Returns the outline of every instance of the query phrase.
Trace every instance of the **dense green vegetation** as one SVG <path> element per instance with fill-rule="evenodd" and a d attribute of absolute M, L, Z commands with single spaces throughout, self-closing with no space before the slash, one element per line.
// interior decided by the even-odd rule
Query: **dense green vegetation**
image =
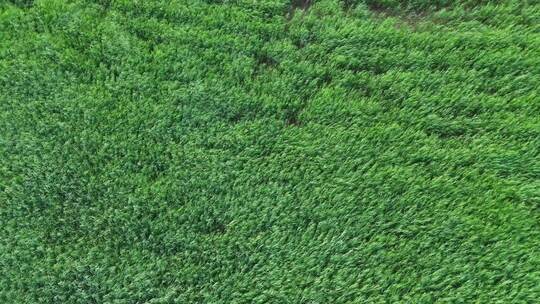
<path fill-rule="evenodd" d="M 4 0 L 0 5 L 0 303 L 536 303 L 540 297 L 540 7 L 539 1 L 355 0 L 167 1 L 101 0 Z"/>

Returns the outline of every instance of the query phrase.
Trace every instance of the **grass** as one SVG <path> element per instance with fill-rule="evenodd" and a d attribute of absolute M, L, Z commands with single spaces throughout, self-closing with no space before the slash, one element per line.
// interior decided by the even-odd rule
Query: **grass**
<path fill-rule="evenodd" d="M 540 6 L 537 1 L 452 1 L 434 0 L 296 1 L 276 0 L 251 1 L 6 0 L 0 3 L 0 303 L 537 303 L 540 295 Z"/>

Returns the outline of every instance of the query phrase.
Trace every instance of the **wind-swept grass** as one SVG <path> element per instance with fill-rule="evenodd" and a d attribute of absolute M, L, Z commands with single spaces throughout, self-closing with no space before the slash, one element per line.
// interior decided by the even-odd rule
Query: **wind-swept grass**
<path fill-rule="evenodd" d="M 540 7 L 536 1 L 418 1 L 292 1 L 278 0 L 249 1 L 14 0 L 0 3 L 0 303 L 537 303 L 540 295 Z"/>

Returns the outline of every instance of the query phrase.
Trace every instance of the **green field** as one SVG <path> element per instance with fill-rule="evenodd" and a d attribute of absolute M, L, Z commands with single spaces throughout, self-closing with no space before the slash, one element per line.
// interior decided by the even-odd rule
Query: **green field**
<path fill-rule="evenodd" d="M 152 0 L 0 0 L 0 303 L 303 303 L 307 304 L 380 303 L 536 303 L 540 302 L 540 0 Z"/>

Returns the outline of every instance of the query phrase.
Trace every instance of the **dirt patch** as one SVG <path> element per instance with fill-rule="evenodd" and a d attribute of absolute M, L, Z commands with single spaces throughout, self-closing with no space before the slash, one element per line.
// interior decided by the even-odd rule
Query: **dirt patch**
<path fill-rule="evenodd" d="M 313 4 L 314 0 L 291 0 L 291 5 L 290 3 L 289 9 L 287 13 L 287 19 L 289 20 L 293 17 L 296 10 L 300 9 L 305 12 L 309 9 L 309 7 Z"/>
<path fill-rule="evenodd" d="M 368 3 L 368 8 L 375 18 L 380 19 L 385 19 L 391 17 L 395 17 L 400 21 L 396 23 L 396 28 L 409 28 L 415 30 L 421 22 L 425 20 L 429 15 L 428 11 L 420 10 L 410 10 L 402 9 L 395 7 L 390 7 L 382 5 L 380 2 L 375 1 Z"/>
<path fill-rule="evenodd" d="M 292 0 L 291 3 L 291 9 L 293 10 L 297 9 L 301 9 L 305 11 L 311 6 L 312 2 L 312 0 Z"/>
<path fill-rule="evenodd" d="M 290 127 L 295 126 L 299 126 L 303 125 L 299 117 L 301 112 L 303 109 L 303 107 L 299 108 L 297 108 L 287 109 L 284 114 L 284 119 L 285 125 Z"/>

